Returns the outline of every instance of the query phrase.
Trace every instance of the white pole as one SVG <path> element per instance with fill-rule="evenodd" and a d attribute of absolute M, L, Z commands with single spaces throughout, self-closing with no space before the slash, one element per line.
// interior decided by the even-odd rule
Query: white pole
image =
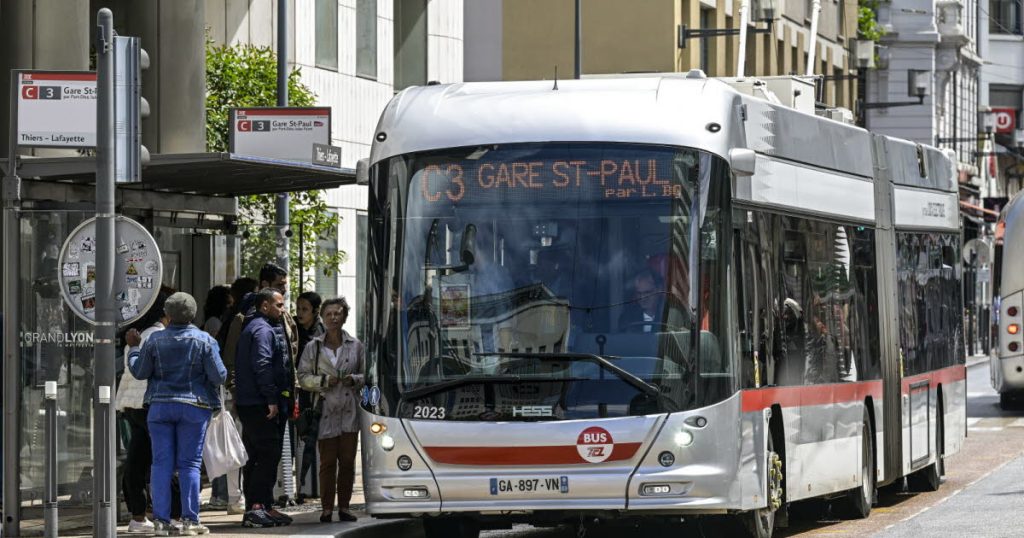
<path fill-rule="evenodd" d="M 737 67 L 737 78 L 744 78 L 746 50 L 747 32 L 746 32 L 749 19 L 749 0 L 742 0 L 740 4 L 740 20 L 739 45 Z"/>
<path fill-rule="evenodd" d="M 810 76 L 814 75 L 817 34 L 819 16 L 821 9 L 821 4 L 820 0 L 813 0 L 812 4 L 811 23 L 806 75 Z"/>

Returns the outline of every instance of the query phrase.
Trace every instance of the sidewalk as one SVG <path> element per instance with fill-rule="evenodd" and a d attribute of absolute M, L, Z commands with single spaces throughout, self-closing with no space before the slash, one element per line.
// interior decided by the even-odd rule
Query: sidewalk
<path fill-rule="evenodd" d="M 972 355 L 967 357 L 966 362 L 966 366 L 969 367 L 975 366 L 977 364 L 989 361 L 989 355 Z"/>
<path fill-rule="evenodd" d="M 321 538 L 335 537 L 356 538 L 374 538 L 378 537 L 399 538 L 422 536 L 421 526 L 418 521 L 405 519 L 389 520 L 379 520 L 371 518 L 362 510 L 352 510 L 359 518 L 358 522 L 348 523 L 337 522 L 319 523 L 319 504 L 315 511 L 309 511 L 305 506 L 296 508 L 307 510 L 298 512 L 293 509 L 281 510 L 294 518 L 294 522 L 289 526 L 260 529 L 245 528 L 241 526 L 242 515 L 226 515 L 221 512 L 206 511 L 200 514 L 203 524 L 210 528 L 212 536 L 236 538 L 245 538 L 255 535 L 278 536 L 297 536 Z M 128 533 L 126 525 L 118 527 L 118 536 L 150 536 L 143 534 L 133 535 Z"/>

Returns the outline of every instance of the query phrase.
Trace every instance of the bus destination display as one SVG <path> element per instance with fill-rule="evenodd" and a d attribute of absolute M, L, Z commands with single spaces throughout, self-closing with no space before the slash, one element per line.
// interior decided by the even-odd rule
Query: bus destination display
<path fill-rule="evenodd" d="M 665 152 L 656 157 L 646 156 L 639 158 L 571 158 L 450 161 L 428 163 L 417 172 L 412 187 L 426 203 L 457 203 L 462 201 L 483 202 L 525 197 L 534 199 L 635 200 L 683 197 L 683 186 L 674 177 L 674 152 Z"/>

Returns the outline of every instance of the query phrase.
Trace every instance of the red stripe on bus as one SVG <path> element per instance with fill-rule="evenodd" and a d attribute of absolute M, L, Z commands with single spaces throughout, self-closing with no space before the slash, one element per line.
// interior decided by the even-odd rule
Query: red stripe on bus
<path fill-rule="evenodd" d="M 743 390 L 741 395 L 742 407 L 742 412 L 751 412 L 763 410 L 776 403 L 783 407 L 794 407 L 843 403 L 862 400 L 869 395 L 879 399 L 882 394 L 882 380 L 874 380 L 861 382 L 818 385 L 775 387 L 747 390 Z"/>
<path fill-rule="evenodd" d="M 22 81 L 47 80 L 61 80 L 84 81 L 96 81 L 97 77 L 96 73 L 45 73 L 34 72 L 30 73 L 22 73 Z"/>
<path fill-rule="evenodd" d="M 457 465 L 564 465 L 589 463 L 579 455 L 576 445 L 563 445 L 559 446 L 497 447 L 423 447 L 429 458 L 438 463 Z M 604 462 L 618 461 L 632 459 L 642 444 L 638 442 L 631 443 L 615 443 L 611 454 Z"/>
<path fill-rule="evenodd" d="M 910 391 L 910 385 L 925 381 L 929 382 L 929 388 L 936 388 L 940 384 L 946 384 L 966 379 L 966 365 L 956 365 L 926 373 L 904 378 L 901 385 L 901 390 L 902 394 L 908 394 Z"/>
<path fill-rule="evenodd" d="M 322 108 L 303 110 L 296 110 L 269 108 L 263 108 L 261 109 L 240 109 L 236 110 L 236 115 L 239 116 L 243 115 L 248 116 L 277 116 L 281 115 L 294 116 L 301 116 L 305 115 L 320 116 L 329 114 L 331 108 Z"/>

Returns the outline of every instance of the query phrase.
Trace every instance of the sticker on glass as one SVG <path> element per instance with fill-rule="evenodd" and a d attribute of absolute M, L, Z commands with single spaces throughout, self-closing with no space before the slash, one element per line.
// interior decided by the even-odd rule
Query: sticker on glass
<path fill-rule="evenodd" d="M 76 277 L 80 276 L 80 264 L 76 262 L 72 262 L 70 263 L 64 263 L 62 266 L 62 277 Z"/>

